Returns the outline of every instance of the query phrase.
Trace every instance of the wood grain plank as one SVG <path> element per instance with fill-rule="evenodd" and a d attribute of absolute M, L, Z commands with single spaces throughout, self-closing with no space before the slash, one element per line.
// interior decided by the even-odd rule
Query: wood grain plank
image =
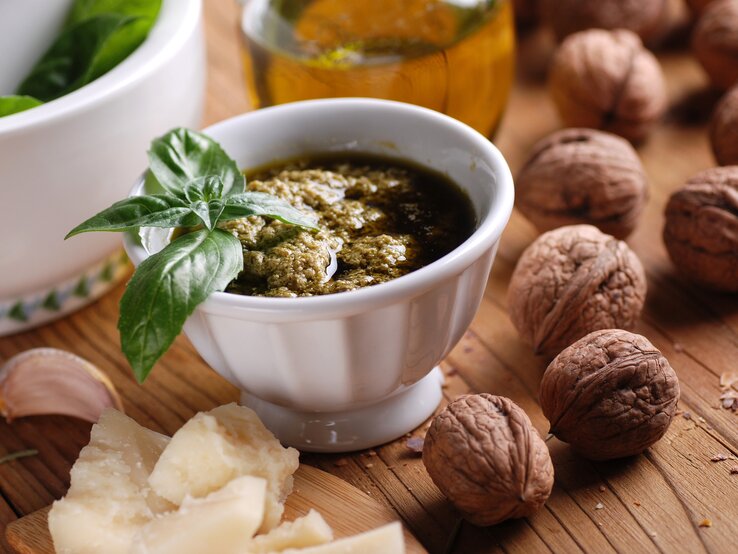
<path fill-rule="evenodd" d="M 208 48 L 207 60 L 208 66 L 208 82 L 204 121 L 205 126 L 249 110 L 249 105 L 243 77 L 240 47 L 241 38 L 240 31 L 240 8 L 236 1 L 205 0 L 205 26 L 207 34 Z"/>
<path fill-rule="evenodd" d="M 550 509 L 543 509 L 536 513 L 531 520 L 531 526 L 538 531 L 538 535 L 548 548 L 553 552 L 563 552 L 570 553 L 585 552 L 575 538 Z"/>
<path fill-rule="evenodd" d="M 484 528 L 479 528 L 466 523 L 461 528 L 454 552 L 463 553 L 482 553 L 493 552 L 497 550 L 510 554 L 539 554 L 550 553 L 551 549 L 533 529 L 526 520 L 511 520 L 495 526 Z"/>
<path fill-rule="evenodd" d="M 705 428 L 693 421 L 676 418 L 667 436 L 648 451 L 646 455 L 660 471 L 683 503 L 694 528 L 710 552 L 734 552 L 738 539 L 738 520 L 727 506 L 734 506 L 738 497 L 738 481 L 729 472 L 729 464 L 711 462 L 710 458 L 717 453 L 731 453 L 736 456 L 735 449 L 729 450 L 721 443 L 713 438 Z M 712 521 L 712 527 L 706 528 L 697 527 L 705 519 Z"/>
<path fill-rule="evenodd" d="M 5 537 L 5 530 L 7 525 L 15 521 L 18 517 L 10 504 L 0 495 L 0 552 L 6 554 L 12 554 L 12 550 Z"/>
<path fill-rule="evenodd" d="M 706 551 L 705 546 L 696 532 L 688 513 L 676 494 L 654 464 L 645 455 L 631 462 L 624 468 L 622 463 L 600 464 L 597 469 L 609 488 L 629 510 L 662 552 L 673 552 L 682 551 L 696 554 Z M 670 525 L 664 525 L 664 521 L 669 521 Z"/>
<path fill-rule="evenodd" d="M 0 490 L 4 498 L 19 512 L 24 514 L 29 513 L 46 505 L 54 499 L 56 493 L 61 491 L 60 467 L 53 470 L 49 467 L 42 444 L 31 441 L 17 432 L 16 427 L 8 424 L 3 421 L 0 425 L 0 435 L 2 439 L 3 454 L 34 448 L 39 450 L 39 455 L 20 459 L 0 465 Z"/>

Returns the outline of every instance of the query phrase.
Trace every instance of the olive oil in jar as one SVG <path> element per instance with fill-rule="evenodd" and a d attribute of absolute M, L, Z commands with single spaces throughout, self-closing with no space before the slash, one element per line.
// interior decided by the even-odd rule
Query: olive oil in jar
<path fill-rule="evenodd" d="M 510 0 L 248 0 L 243 16 L 245 75 L 251 103 L 256 108 L 313 98 L 356 96 L 381 98 L 413 103 L 445 113 L 466 123 L 487 136 L 491 136 L 500 120 L 513 79 L 514 29 Z"/>

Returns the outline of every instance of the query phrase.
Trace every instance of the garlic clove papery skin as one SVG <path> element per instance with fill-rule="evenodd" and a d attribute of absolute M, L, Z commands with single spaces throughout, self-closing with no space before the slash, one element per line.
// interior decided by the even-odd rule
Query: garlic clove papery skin
<path fill-rule="evenodd" d="M 0 412 L 9 421 L 23 416 L 56 414 L 72 416 L 95 423 L 104 409 L 111 406 L 123 412 L 121 399 L 110 379 L 101 371 L 87 360 L 65 351 L 53 348 L 35 348 L 12 357 L 0 368 Z"/>

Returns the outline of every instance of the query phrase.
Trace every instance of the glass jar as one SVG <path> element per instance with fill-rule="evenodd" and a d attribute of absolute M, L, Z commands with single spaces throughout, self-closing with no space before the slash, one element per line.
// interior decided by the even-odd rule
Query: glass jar
<path fill-rule="evenodd" d="M 500 120 L 512 84 L 515 42 L 512 9 L 508 0 L 250 0 L 245 4 L 242 22 L 246 84 L 252 105 L 256 108 L 305 99 L 355 96 L 374 97 L 414 103 L 445 113 L 462 121 L 488 136 L 492 136 Z"/>

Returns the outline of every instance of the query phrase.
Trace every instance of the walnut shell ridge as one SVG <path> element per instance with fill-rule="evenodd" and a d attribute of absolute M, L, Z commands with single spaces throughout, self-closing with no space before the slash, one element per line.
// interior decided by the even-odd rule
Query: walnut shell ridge
<path fill-rule="evenodd" d="M 584 457 L 595 460 L 607 460 L 639 454 L 657 441 L 665 434 L 674 415 L 679 396 L 678 378 L 666 359 L 645 337 L 622 330 L 612 329 L 593 332 L 562 351 L 549 365 L 543 377 L 540 388 L 540 401 L 544 414 L 551 423 L 551 433 L 568 444 Z"/>
<path fill-rule="evenodd" d="M 674 264 L 690 279 L 709 288 L 727 292 L 738 292 L 738 166 L 726 166 L 707 170 L 699 173 L 690 179 L 684 188 L 672 194 L 666 206 L 663 239 L 668 252 Z"/>
<path fill-rule="evenodd" d="M 509 399 L 489 394 L 475 394 L 461 397 L 448 405 L 433 421 L 425 439 L 423 454 L 423 461 L 432 480 L 469 522 L 482 526 L 492 525 L 508 519 L 530 516 L 545 503 L 553 488 L 554 470 L 547 447 L 522 409 Z"/>
<path fill-rule="evenodd" d="M 645 274 L 640 261 L 633 251 L 624 243 L 590 225 L 574 225 L 560 228 L 540 235 L 522 254 L 512 275 L 508 290 L 507 302 L 511 320 L 523 339 L 533 346 L 535 352 L 553 357 L 573 342 L 595 330 L 614 328 L 632 328 L 639 318 L 645 299 L 647 286 Z"/>
<path fill-rule="evenodd" d="M 643 45 L 639 37 L 630 31 L 621 29 L 613 31 L 594 29 L 571 35 L 560 45 L 554 56 L 549 76 L 549 91 L 562 119 L 568 127 L 586 127 L 600 129 L 617 134 L 633 142 L 643 140 L 662 116 L 668 104 L 663 74 L 658 61 Z"/>
<path fill-rule="evenodd" d="M 725 91 L 738 82 L 738 0 L 715 0 L 706 7 L 698 21 L 692 36 L 692 47 L 696 57 L 710 78 L 714 86 Z"/>
<path fill-rule="evenodd" d="M 579 31 L 595 28 L 611 30 L 616 29 L 627 29 L 636 33 L 644 39 L 652 36 L 661 29 L 661 24 L 666 13 L 667 0 L 544 0 L 543 10 L 546 21 L 549 22 L 559 40 Z"/>
<path fill-rule="evenodd" d="M 594 225 L 604 232 L 619 238 L 626 238 L 634 229 L 647 199 L 648 187 L 647 177 L 637 154 L 630 143 L 615 135 L 597 130 L 580 128 L 558 131 L 536 144 L 528 160 L 515 180 L 517 208 L 542 232 L 566 225 L 585 223 Z"/>
<path fill-rule="evenodd" d="M 738 84 L 724 96 L 716 108 L 711 121 L 710 130 L 710 139 L 714 155 L 719 165 L 738 165 Z"/>

